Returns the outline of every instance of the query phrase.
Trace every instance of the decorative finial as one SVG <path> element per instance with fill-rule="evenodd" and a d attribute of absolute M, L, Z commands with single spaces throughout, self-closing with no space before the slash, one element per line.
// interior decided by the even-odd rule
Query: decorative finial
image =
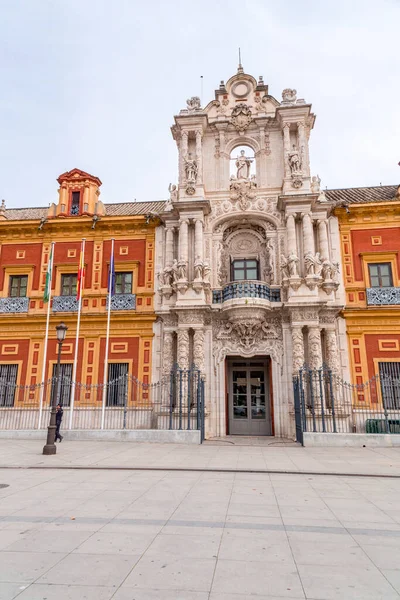
<path fill-rule="evenodd" d="M 241 51 L 240 46 L 238 50 L 239 52 L 239 63 L 237 73 L 240 74 L 244 73 L 244 71 L 241 62 Z"/>
<path fill-rule="evenodd" d="M 6 209 L 5 201 L 3 198 L 1 202 L 0 212 L 3 213 L 4 213 Z"/>
<path fill-rule="evenodd" d="M 264 83 L 263 76 L 261 75 L 259 76 L 258 85 L 264 85 Z"/>

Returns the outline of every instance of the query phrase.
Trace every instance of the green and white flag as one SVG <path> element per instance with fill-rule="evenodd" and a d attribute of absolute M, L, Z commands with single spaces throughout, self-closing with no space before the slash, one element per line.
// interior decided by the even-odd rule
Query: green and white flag
<path fill-rule="evenodd" d="M 52 243 L 47 268 L 44 293 L 43 300 L 46 304 L 49 301 L 51 292 L 52 275 L 53 267 L 53 255 L 54 243 Z"/>

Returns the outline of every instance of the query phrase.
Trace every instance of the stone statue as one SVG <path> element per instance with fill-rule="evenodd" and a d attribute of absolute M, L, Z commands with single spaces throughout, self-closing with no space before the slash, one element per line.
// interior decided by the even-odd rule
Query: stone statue
<path fill-rule="evenodd" d="M 194 96 L 189 99 L 187 99 L 187 109 L 190 111 L 200 110 L 201 108 L 201 101 L 199 97 L 195 96 Z"/>
<path fill-rule="evenodd" d="M 203 263 L 202 275 L 204 283 L 209 284 L 210 282 L 210 276 L 211 270 L 210 265 L 206 262 Z"/>
<path fill-rule="evenodd" d="M 297 94 L 297 90 L 288 88 L 287 88 L 282 91 L 282 104 L 293 104 L 296 102 Z"/>
<path fill-rule="evenodd" d="M 339 263 L 337 262 L 333 263 L 328 260 L 325 260 L 322 265 L 322 275 L 324 280 L 327 281 L 331 281 L 331 280 L 335 281 L 337 280 L 337 276 L 339 272 Z"/>
<path fill-rule="evenodd" d="M 174 184 L 169 183 L 169 188 L 168 188 L 170 195 L 170 201 L 172 202 L 176 202 L 178 199 L 178 193 L 177 186 Z"/>
<path fill-rule="evenodd" d="M 281 261 L 281 269 L 283 278 L 289 278 L 290 276 L 289 265 L 287 260 L 285 256 L 282 256 Z"/>
<path fill-rule="evenodd" d="M 274 284 L 275 274 L 275 264 L 274 247 L 271 239 L 268 239 L 266 246 L 266 266 L 264 272 L 264 277 L 266 282 L 270 284 Z"/>
<path fill-rule="evenodd" d="M 178 263 L 176 259 L 174 259 L 173 262 L 171 269 L 171 283 L 174 284 L 178 281 Z"/>
<path fill-rule="evenodd" d="M 318 175 L 312 177 L 311 186 L 311 191 L 312 193 L 316 193 L 320 192 L 320 186 L 321 180 Z"/>
<path fill-rule="evenodd" d="M 199 259 L 195 261 L 194 266 L 194 276 L 195 280 L 202 280 L 203 274 L 203 262 Z"/>
<path fill-rule="evenodd" d="M 287 260 L 288 264 L 289 272 L 290 277 L 294 276 L 295 277 L 299 276 L 298 275 L 298 266 L 299 260 L 296 254 L 292 252 L 288 256 Z"/>
<path fill-rule="evenodd" d="M 253 161 L 245 156 L 245 151 L 241 149 L 240 156 L 238 156 L 235 164 L 237 168 L 237 179 L 248 179 L 250 174 L 250 168 Z"/>
<path fill-rule="evenodd" d="M 306 269 L 306 275 L 314 275 L 319 276 L 321 272 L 322 266 L 322 262 L 320 257 L 320 253 L 316 252 L 315 257 L 311 252 L 307 252 L 304 256 L 304 261 Z"/>
<path fill-rule="evenodd" d="M 197 162 L 196 160 L 192 158 L 192 155 L 193 154 L 189 153 L 187 158 L 185 161 L 185 169 L 186 179 L 187 183 L 195 183 L 197 179 L 198 167 Z"/>
<path fill-rule="evenodd" d="M 301 164 L 300 155 L 294 144 L 291 153 L 290 151 L 288 156 L 289 162 L 289 164 L 292 174 L 296 174 L 301 172 Z"/>
<path fill-rule="evenodd" d="M 178 279 L 181 280 L 185 280 L 187 279 L 186 274 L 187 266 L 186 261 L 182 260 L 179 260 L 177 264 L 177 269 Z"/>

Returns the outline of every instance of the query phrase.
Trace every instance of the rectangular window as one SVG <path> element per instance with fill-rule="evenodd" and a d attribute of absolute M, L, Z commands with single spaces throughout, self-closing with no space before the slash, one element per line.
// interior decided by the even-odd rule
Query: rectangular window
<path fill-rule="evenodd" d="M 369 270 L 370 282 L 370 287 L 374 288 L 375 287 L 392 287 L 392 280 L 391 263 L 370 263 L 368 266 Z"/>
<path fill-rule="evenodd" d="M 14 275 L 10 276 L 10 280 L 9 297 L 26 297 L 27 293 L 28 275 Z"/>
<path fill-rule="evenodd" d="M 251 280 L 258 280 L 258 261 L 254 259 L 241 259 L 239 260 L 234 260 L 232 263 L 232 281 Z"/>
<path fill-rule="evenodd" d="M 77 291 L 77 274 L 61 274 L 61 296 L 75 296 Z"/>
<path fill-rule="evenodd" d="M 132 272 L 117 272 L 115 276 L 115 294 L 132 294 Z"/>
<path fill-rule="evenodd" d="M 63 406 L 69 406 L 70 402 L 71 393 L 72 385 L 72 363 L 60 363 L 60 375 L 61 383 L 60 390 L 59 403 Z M 53 364 L 52 377 L 52 391 L 51 402 L 57 391 L 57 364 Z"/>
<path fill-rule="evenodd" d="M 0 367 L 0 407 L 10 407 L 14 406 L 14 402 L 17 382 L 18 365 L 14 364 L 2 364 Z"/>
<path fill-rule="evenodd" d="M 79 215 L 80 209 L 80 192 L 78 191 L 74 191 L 76 192 L 72 192 L 71 207 L 70 214 L 73 215 Z"/>
<path fill-rule="evenodd" d="M 379 373 L 381 385 L 382 400 L 384 408 L 388 410 L 393 409 L 400 410 L 400 362 L 379 362 Z"/>
<path fill-rule="evenodd" d="M 128 387 L 127 378 L 129 367 L 129 363 L 110 363 L 108 367 L 107 402 L 107 406 L 124 406 L 127 401 L 127 395 Z"/>

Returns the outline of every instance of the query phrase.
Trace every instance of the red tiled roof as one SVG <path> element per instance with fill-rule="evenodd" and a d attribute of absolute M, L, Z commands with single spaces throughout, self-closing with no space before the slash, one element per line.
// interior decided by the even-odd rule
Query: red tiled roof
<path fill-rule="evenodd" d="M 163 210 L 166 201 L 151 201 L 149 202 L 132 202 L 109 204 L 105 204 L 106 216 L 126 216 L 143 215 L 151 213 L 158 214 Z M 40 207 L 34 208 L 24 208 L 6 209 L 5 214 L 7 220 L 39 220 L 48 215 L 48 208 Z"/>
<path fill-rule="evenodd" d="M 342 204 L 363 203 L 375 203 L 393 201 L 400 201 L 400 197 L 395 195 L 399 186 L 395 185 L 391 186 L 364 187 L 362 188 L 350 188 L 326 190 L 325 194 L 328 200 L 335 202 L 338 205 Z"/>

